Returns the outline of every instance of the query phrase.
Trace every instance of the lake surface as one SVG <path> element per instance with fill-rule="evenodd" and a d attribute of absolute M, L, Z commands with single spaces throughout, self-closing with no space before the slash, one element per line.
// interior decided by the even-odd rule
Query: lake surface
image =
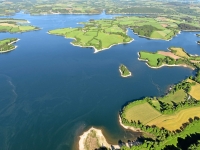
<path fill-rule="evenodd" d="M 48 30 L 66 27 L 73 27 L 82 26 L 77 22 L 87 21 L 91 19 L 113 18 L 116 15 L 59 15 L 31 16 L 27 14 L 19 13 L 14 16 L 14 18 L 21 18 L 29 20 L 35 26 L 42 28 L 42 30 L 25 33 L 10 34 L 8 33 L 0 33 L 0 39 L 14 37 L 21 39 L 17 44 L 17 49 L 8 53 L 0 54 L 0 150 L 64 150 L 77 149 L 80 135 L 92 126 L 101 129 L 109 142 L 113 144 L 117 144 L 118 140 L 126 140 L 137 137 L 137 133 L 130 132 L 124 129 L 119 125 L 118 118 L 119 112 L 124 105 L 131 101 L 139 99 L 146 96 L 163 96 L 170 85 L 177 83 L 189 76 L 195 74 L 193 70 L 181 67 L 164 67 L 160 69 L 150 69 L 144 62 L 138 61 L 138 57 L 137 53 L 141 50 L 155 51 L 160 50 L 166 50 L 171 46 L 179 46 L 185 48 L 188 53 L 200 55 L 200 46 L 196 44 L 197 39 L 194 32 L 182 32 L 171 41 L 155 40 L 150 40 L 139 37 L 129 30 L 127 34 L 134 38 L 134 41 L 130 44 L 114 46 L 108 50 L 94 54 L 93 48 L 85 48 L 75 47 L 70 44 L 71 39 L 66 39 L 60 36 L 46 34 Z M 121 78 L 118 68 L 121 63 L 125 64 L 134 76 L 127 78 Z"/>

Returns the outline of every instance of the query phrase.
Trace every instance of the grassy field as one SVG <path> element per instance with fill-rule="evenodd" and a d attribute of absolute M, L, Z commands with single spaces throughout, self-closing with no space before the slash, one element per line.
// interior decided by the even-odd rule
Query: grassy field
<path fill-rule="evenodd" d="M 155 125 L 161 128 L 162 127 L 166 128 L 168 130 L 172 131 L 178 129 L 182 126 L 183 123 L 188 122 L 189 117 L 190 118 L 194 118 L 196 116 L 200 117 L 200 107 L 192 107 L 194 108 L 190 108 L 182 110 L 172 115 L 162 115 L 153 120 L 150 121 L 145 124 L 150 125 Z"/>
<path fill-rule="evenodd" d="M 166 57 L 160 54 L 148 52 L 142 51 L 138 54 L 140 54 L 140 59 L 143 60 L 148 60 L 148 62 L 147 62 L 149 66 L 154 67 L 158 67 L 158 60 L 156 59 L 160 58 L 164 58 Z"/>
<path fill-rule="evenodd" d="M 175 93 L 171 93 L 161 98 L 158 98 L 159 100 L 164 102 L 167 103 L 173 103 L 171 102 L 178 103 L 184 101 L 185 101 L 186 95 L 187 95 L 184 90 L 181 89 L 181 90 L 176 91 Z"/>
<path fill-rule="evenodd" d="M 131 120 L 136 121 L 141 120 L 139 121 L 143 123 L 144 124 L 145 124 L 158 117 L 161 116 L 161 113 L 156 110 L 147 102 L 140 104 L 134 106 L 130 108 L 125 109 L 125 118 L 131 122 Z"/>
<path fill-rule="evenodd" d="M 176 55 L 184 58 L 188 58 L 187 59 L 191 57 L 186 53 L 184 49 L 179 47 L 170 47 L 169 49 Z"/>

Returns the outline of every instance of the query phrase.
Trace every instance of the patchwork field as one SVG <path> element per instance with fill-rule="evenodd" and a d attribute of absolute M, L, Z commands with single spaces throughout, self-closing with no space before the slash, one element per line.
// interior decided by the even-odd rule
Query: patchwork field
<path fill-rule="evenodd" d="M 158 117 L 161 116 L 161 113 L 154 109 L 149 103 L 145 102 L 146 103 L 136 105 L 130 108 L 127 108 L 125 111 L 125 118 L 129 121 L 131 122 L 131 120 L 136 121 L 141 120 L 139 121 L 143 123 L 144 124 L 145 124 Z"/>
<path fill-rule="evenodd" d="M 174 37 L 180 30 L 172 21 L 171 19 L 165 18 L 164 24 L 163 25 L 163 20 L 147 17 L 141 17 L 131 16 L 125 17 L 117 17 L 113 19 L 109 19 L 95 20 L 92 19 L 87 22 L 80 22 L 82 23 L 79 23 L 84 25 L 84 27 L 80 28 L 69 28 L 57 29 L 49 31 L 50 34 L 52 34 L 64 36 L 68 38 L 72 38 L 76 39 L 72 43 L 77 46 L 88 47 L 94 47 L 96 51 L 96 52 L 101 50 L 106 49 L 113 45 L 118 44 L 127 43 L 131 41 L 132 40 L 129 36 L 128 37 L 126 32 L 128 27 L 134 31 L 134 32 L 140 36 L 146 37 L 152 39 L 157 39 L 168 40 Z M 177 51 L 177 56 L 181 55 L 182 56 L 180 51 Z M 178 24 L 180 22 L 178 21 L 174 21 Z M 152 62 L 152 66 L 154 63 L 154 67 L 155 66 L 154 62 Z M 98 42 L 95 41 L 97 40 Z"/>
<path fill-rule="evenodd" d="M 172 131 L 176 131 L 175 130 L 180 128 L 184 122 L 185 123 L 188 122 L 189 117 L 190 118 L 194 118 L 195 116 L 200 117 L 200 107 L 192 107 L 194 108 L 190 108 L 182 110 L 181 111 L 176 113 L 177 114 L 169 115 L 162 115 L 153 120 L 150 121 L 145 124 L 150 125 L 155 125 L 161 128 L 162 127 L 163 127 L 168 130 Z"/>

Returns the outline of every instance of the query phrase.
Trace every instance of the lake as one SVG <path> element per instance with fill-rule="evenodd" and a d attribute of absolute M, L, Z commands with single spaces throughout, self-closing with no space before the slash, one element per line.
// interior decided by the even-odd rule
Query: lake
<path fill-rule="evenodd" d="M 176 46 L 183 47 L 188 53 L 200 55 L 200 46 L 195 43 L 199 39 L 194 35 L 198 32 L 182 32 L 170 41 L 156 40 L 150 40 L 138 37 L 130 29 L 127 34 L 134 39 L 133 43 L 114 46 L 108 50 L 103 51 L 95 54 L 93 48 L 83 48 L 73 46 L 69 43 L 73 40 L 58 36 L 47 34 L 47 31 L 58 28 L 83 26 L 76 23 L 88 21 L 92 19 L 112 18 L 116 16 L 103 14 L 97 15 L 57 15 L 31 16 L 28 14 L 18 13 L 13 18 L 27 19 L 33 25 L 43 29 L 31 32 L 14 34 L 4 33 L 0 33 L 0 39 L 13 37 L 21 39 L 14 45 L 18 46 L 16 50 L 6 53 L 0 54 L 0 140 L 1 150 L 62 150 L 77 149 L 80 135 L 92 126 L 101 129 L 109 142 L 112 144 L 117 144 L 119 140 L 127 141 L 138 136 L 138 133 L 131 132 L 124 129 L 119 125 L 118 119 L 118 115 L 123 106 L 129 102 L 135 100 L 148 96 L 160 96 L 164 95 L 170 85 L 177 83 L 191 75 L 195 75 L 195 71 L 188 68 L 180 67 L 164 67 L 160 69 L 151 69 L 143 62 L 138 60 L 137 53 L 141 50 L 153 51 L 164 50 L 171 46 Z M 127 78 L 121 78 L 118 68 L 121 63 L 127 66 L 134 76 Z"/>

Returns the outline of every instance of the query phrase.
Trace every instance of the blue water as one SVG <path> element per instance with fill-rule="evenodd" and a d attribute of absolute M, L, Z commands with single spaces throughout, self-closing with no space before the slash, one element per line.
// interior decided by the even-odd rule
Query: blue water
<path fill-rule="evenodd" d="M 2 150 L 60 150 L 77 149 L 79 137 L 82 133 L 92 126 L 102 129 L 106 137 L 110 143 L 115 144 L 121 139 L 125 141 L 131 138 L 135 138 L 138 134 L 123 129 L 119 124 L 118 119 L 118 115 L 123 105 L 130 101 L 136 100 L 146 96 L 161 96 L 165 93 L 169 85 L 177 83 L 189 76 L 195 74 L 193 70 L 181 67 L 164 67 L 160 69 L 150 69 L 144 62 L 138 61 L 138 57 L 137 53 L 141 50 L 155 51 L 160 50 L 167 50 L 171 46 L 179 46 L 184 48 L 188 53 L 200 55 L 200 46 L 195 43 L 199 39 L 195 36 L 196 32 L 182 32 L 170 41 L 156 40 L 150 40 L 139 37 L 129 30 L 127 34 L 135 39 L 132 43 L 123 45 L 114 46 L 108 50 L 94 54 L 93 48 L 85 48 L 75 47 L 70 44 L 71 39 L 66 39 L 60 36 L 46 34 L 48 30 L 66 27 L 73 27 L 82 26 L 78 22 L 87 21 L 91 19 L 113 18 L 115 15 L 61 15 L 31 16 L 27 14 L 19 13 L 14 16 L 14 18 L 20 18 L 29 20 L 32 24 L 43 29 L 32 32 L 12 34 L 6 33 L 0 33 L 0 39 L 14 37 L 22 39 L 16 43 L 17 49 L 8 53 L 0 54 L 0 146 Z M 128 78 L 121 78 L 118 68 L 121 63 L 125 64 L 132 72 L 133 76 Z"/>

